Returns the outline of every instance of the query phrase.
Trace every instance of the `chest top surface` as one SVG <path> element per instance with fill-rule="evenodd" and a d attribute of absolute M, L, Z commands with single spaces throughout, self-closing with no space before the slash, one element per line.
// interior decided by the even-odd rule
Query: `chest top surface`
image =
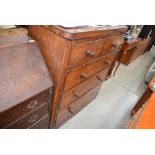
<path fill-rule="evenodd" d="M 43 59 L 37 44 L 36 42 L 29 42 L 30 38 L 25 35 L 26 36 L 6 37 L 0 37 L 0 112 L 1 112 L 16 105 L 17 104 L 22 102 L 53 86 L 53 83 L 50 77 Z"/>
<path fill-rule="evenodd" d="M 44 27 L 60 36 L 66 39 L 71 40 L 81 39 L 94 37 L 98 37 L 110 35 L 118 35 L 124 33 L 127 29 L 127 27 L 125 26 L 116 26 L 104 25 L 92 26 L 88 25 L 80 26 L 71 26 L 55 25 L 46 25 Z"/>

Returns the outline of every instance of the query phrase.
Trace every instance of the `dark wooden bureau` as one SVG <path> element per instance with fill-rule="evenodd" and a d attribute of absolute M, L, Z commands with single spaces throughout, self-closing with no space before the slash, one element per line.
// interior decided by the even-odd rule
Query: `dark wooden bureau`
<path fill-rule="evenodd" d="M 126 26 L 103 26 L 99 27 L 89 26 L 72 27 L 54 26 L 29 26 L 28 30 L 28 34 L 38 42 L 47 65 L 51 75 L 55 83 L 54 92 L 53 91 L 52 109 L 50 127 L 58 127 L 61 125 L 79 111 L 96 97 L 99 91 L 103 81 L 105 80 L 119 50 L 124 42 L 123 34 L 126 30 Z"/>
<path fill-rule="evenodd" d="M 16 35 L 12 35 L 6 34 L 8 35 L 1 35 L 0 38 L 0 128 L 13 129 L 39 128 L 49 128 L 49 116 L 51 104 L 51 99 L 53 83 L 43 59 L 39 48 L 36 42 L 32 39 L 26 35 L 20 34 Z"/>

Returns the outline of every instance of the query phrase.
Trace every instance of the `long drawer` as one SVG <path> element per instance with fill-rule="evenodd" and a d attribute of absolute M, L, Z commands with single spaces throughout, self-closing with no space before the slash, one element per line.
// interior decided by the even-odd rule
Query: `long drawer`
<path fill-rule="evenodd" d="M 114 53 L 111 53 L 107 55 L 97 59 L 87 64 L 76 68 L 69 71 L 68 71 L 66 79 L 66 81 L 64 89 L 66 91 L 71 88 L 77 85 L 91 77 L 97 73 L 110 66 L 114 59 L 116 54 L 116 52 L 112 52 Z"/>
<path fill-rule="evenodd" d="M 21 118 L 12 123 L 6 127 L 4 128 L 9 129 L 24 129 L 28 128 L 44 117 L 47 115 L 48 115 L 49 108 L 49 104 L 47 103 L 46 103 L 42 105 L 33 111 L 27 114 Z"/>
<path fill-rule="evenodd" d="M 61 125 L 63 123 L 70 118 L 79 111 L 85 106 L 89 103 L 94 99 L 95 99 L 97 95 L 102 84 L 97 85 L 95 88 L 92 89 L 84 95 L 71 104 L 65 109 L 59 112 L 58 112 L 57 116 L 56 125 L 57 127 Z"/>
<path fill-rule="evenodd" d="M 44 117 L 40 120 L 34 124 L 30 127 L 28 128 L 33 129 L 48 129 L 49 123 L 49 115 L 48 115 Z"/>
<path fill-rule="evenodd" d="M 90 61 L 100 56 L 101 54 L 101 53 L 104 43 L 105 40 L 101 39 L 100 40 L 92 41 L 76 44 L 73 45 L 71 55 L 69 64 L 69 68 L 72 68 L 80 65 Z"/>
<path fill-rule="evenodd" d="M 0 114 L 0 128 L 2 128 L 13 122 L 19 118 L 23 116 L 29 112 L 35 109 L 41 105 L 48 102 L 49 104 L 50 100 L 50 91 L 48 90 L 44 92 L 39 94 L 32 98 L 22 103 L 21 103 L 14 107 Z"/>
<path fill-rule="evenodd" d="M 62 97 L 59 110 L 61 110 L 77 99 L 83 95 L 91 89 L 93 88 L 100 83 L 104 81 L 109 70 L 109 67 L 104 70 L 98 73 L 94 76 L 88 79 L 80 84 L 65 92 Z"/>

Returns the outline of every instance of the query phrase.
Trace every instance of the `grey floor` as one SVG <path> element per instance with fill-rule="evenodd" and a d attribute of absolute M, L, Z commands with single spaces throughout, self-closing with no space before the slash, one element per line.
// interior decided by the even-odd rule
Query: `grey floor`
<path fill-rule="evenodd" d="M 110 128 L 112 129 L 121 128 L 126 124 L 130 117 L 130 114 L 131 110 L 145 90 L 146 88 L 144 81 L 145 75 L 147 71 L 152 63 L 154 58 L 155 58 L 155 47 L 153 47 L 150 52 L 147 53 L 141 56 L 135 61 L 129 65 L 127 66 L 121 64 L 118 69 L 115 76 L 104 82 L 98 95 L 96 99 L 89 104 L 72 118 L 68 121 L 62 126 L 59 128 L 64 129 L 106 129 Z"/>

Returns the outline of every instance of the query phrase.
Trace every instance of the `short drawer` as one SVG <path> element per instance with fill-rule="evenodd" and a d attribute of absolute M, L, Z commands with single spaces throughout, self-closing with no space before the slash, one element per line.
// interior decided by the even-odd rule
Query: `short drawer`
<path fill-rule="evenodd" d="M 56 123 L 56 127 L 59 127 L 61 125 L 75 114 L 79 111 L 90 102 L 94 99 L 95 99 L 97 95 L 102 84 L 97 85 L 95 88 L 92 89 L 84 95 L 70 105 L 65 109 L 59 112 L 58 111 Z"/>
<path fill-rule="evenodd" d="M 123 35 L 118 35 L 120 36 L 114 36 L 107 38 L 105 42 L 103 47 L 102 54 L 103 55 L 107 54 L 109 52 L 113 52 L 111 51 L 117 50 L 121 47 L 124 42 L 124 38 Z"/>
<path fill-rule="evenodd" d="M 75 44 L 74 44 L 72 48 L 70 60 L 69 64 L 69 68 L 71 68 L 81 65 L 90 61 L 100 56 L 101 55 L 102 47 L 103 49 L 104 40 L 102 39 L 100 40 L 92 41 L 83 43 Z"/>
<path fill-rule="evenodd" d="M 60 105 L 59 110 L 62 110 L 63 109 L 74 101 L 81 97 L 83 95 L 91 89 L 93 88 L 100 83 L 104 81 L 109 70 L 109 68 L 106 68 L 106 69 L 98 73 L 94 76 L 88 79 L 80 84 L 65 92 L 62 97 Z"/>
<path fill-rule="evenodd" d="M 28 128 L 33 129 L 48 129 L 49 125 L 49 115 L 48 115 L 44 117 L 40 120 L 34 124 L 30 127 Z"/>
<path fill-rule="evenodd" d="M 84 81 L 93 76 L 97 73 L 110 66 L 112 63 L 115 57 L 116 53 L 117 52 L 113 52 L 113 53 L 107 55 L 103 57 L 97 59 L 92 62 L 82 66 L 76 68 L 69 71 L 68 71 L 66 79 L 66 81 L 64 89 L 66 91 L 71 88 L 75 86 Z"/>
<path fill-rule="evenodd" d="M 46 104 L 44 104 L 39 107 L 33 111 L 29 113 L 21 118 L 12 123 L 6 127 L 4 128 L 11 129 L 24 129 L 28 128 L 44 117 L 47 115 L 48 115 L 49 105 L 47 102 Z"/>
<path fill-rule="evenodd" d="M 3 112 L 3 113 L 0 114 L 0 128 L 2 128 L 13 122 L 19 118 L 23 116 L 29 112 L 35 109 L 41 105 L 46 103 L 50 103 L 50 90 L 46 90 L 48 91 L 43 92 L 28 100 L 8 110 Z"/>

